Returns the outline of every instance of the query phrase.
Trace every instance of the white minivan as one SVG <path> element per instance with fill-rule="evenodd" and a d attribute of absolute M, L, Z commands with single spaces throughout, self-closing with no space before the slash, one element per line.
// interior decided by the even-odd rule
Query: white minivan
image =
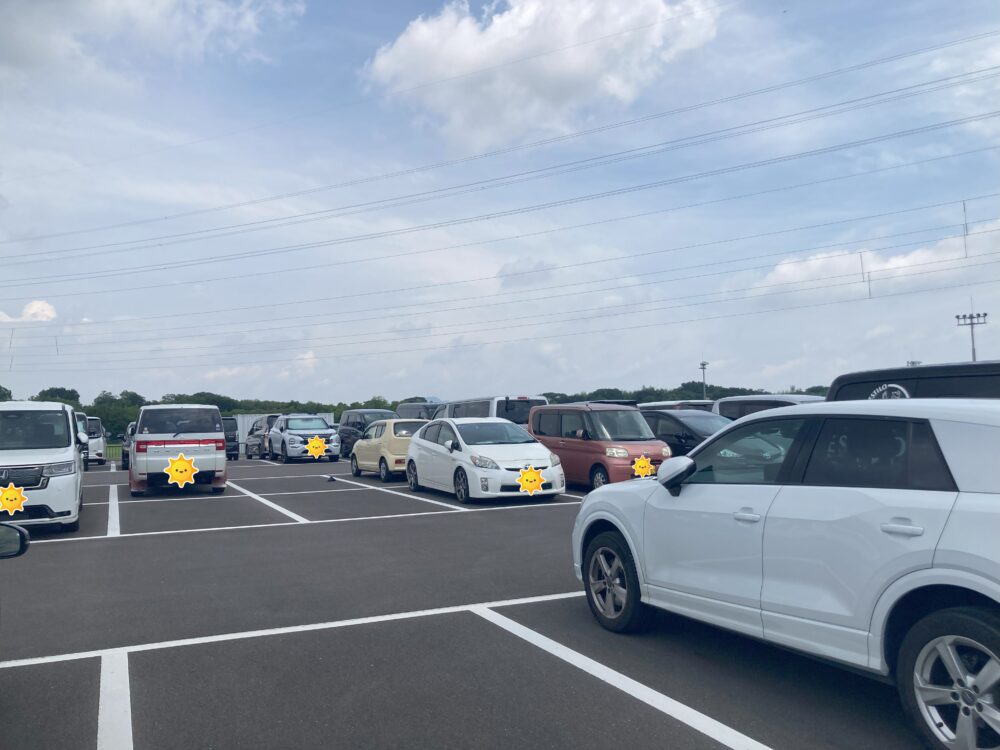
<path fill-rule="evenodd" d="M 439 405 L 434 412 L 433 418 L 501 418 L 520 425 L 527 425 L 530 411 L 532 407 L 548 404 L 548 398 L 539 395 L 529 396 L 521 395 L 519 396 L 495 396 L 454 401 Z"/>
<path fill-rule="evenodd" d="M 103 466 L 106 462 L 105 451 L 106 434 L 100 418 L 87 416 L 88 453 L 87 459 Z"/>
<path fill-rule="evenodd" d="M 25 498 L 21 509 L 13 512 L 0 511 L 0 520 L 13 521 L 22 526 L 49 524 L 59 524 L 64 531 L 76 531 L 79 527 L 79 516 L 82 505 L 83 452 L 87 443 L 86 433 L 76 431 L 76 418 L 71 406 L 55 402 L 10 401 L 0 403 L 0 488 L 13 490 Z"/>
<path fill-rule="evenodd" d="M 193 487 L 210 485 L 214 493 L 224 493 L 227 477 L 226 443 L 221 414 L 217 406 L 192 404 L 144 405 L 140 411 L 130 453 L 129 484 L 131 496 L 141 496 L 151 489 L 167 487 L 171 478 L 166 470 L 182 453 L 185 459 L 193 459 Z"/>

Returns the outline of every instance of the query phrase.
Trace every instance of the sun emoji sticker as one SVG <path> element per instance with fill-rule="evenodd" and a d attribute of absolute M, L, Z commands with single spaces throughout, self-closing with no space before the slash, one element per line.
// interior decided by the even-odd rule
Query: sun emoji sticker
<path fill-rule="evenodd" d="M 636 458 L 632 466 L 635 477 L 648 477 L 652 475 L 653 471 L 653 467 L 650 458 L 644 455 Z"/>
<path fill-rule="evenodd" d="M 14 486 L 11 482 L 6 488 L 0 487 L 0 511 L 5 511 L 12 516 L 17 511 L 23 511 L 23 506 L 27 499 L 23 492 L 23 488 Z"/>
<path fill-rule="evenodd" d="M 533 495 L 536 491 L 541 491 L 544 481 L 541 472 L 530 466 L 520 470 L 517 481 L 520 488 L 520 492 L 529 494 L 529 496 Z"/>
<path fill-rule="evenodd" d="M 318 436 L 313 436 L 308 442 L 306 446 L 306 450 L 313 458 L 318 459 L 324 455 L 327 447 L 325 439 Z"/>
<path fill-rule="evenodd" d="M 163 470 L 169 477 L 168 483 L 175 484 L 182 489 L 187 484 L 194 484 L 194 475 L 200 471 L 195 465 L 193 458 L 189 459 L 181 452 L 177 457 L 168 459 L 169 463 Z"/>

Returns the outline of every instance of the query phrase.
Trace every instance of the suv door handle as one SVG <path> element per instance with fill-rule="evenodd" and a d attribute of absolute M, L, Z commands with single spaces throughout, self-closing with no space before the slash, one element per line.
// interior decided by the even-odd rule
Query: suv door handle
<path fill-rule="evenodd" d="M 924 532 L 924 528 L 912 524 L 909 519 L 893 519 L 892 522 L 880 524 L 881 531 L 887 534 L 904 536 L 909 537 L 915 537 L 922 536 Z"/>
<path fill-rule="evenodd" d="M 754 523 L 761 521 L 761 515 L 754 513 L 752 508 L 744 507 L 733 514 L 734 519 L 738 521 Z"/>

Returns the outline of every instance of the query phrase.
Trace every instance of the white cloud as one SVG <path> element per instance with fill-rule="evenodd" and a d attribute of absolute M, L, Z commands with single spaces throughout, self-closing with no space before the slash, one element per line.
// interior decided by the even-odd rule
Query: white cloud
<path fill-rule="evenodd" d="M 43 300 L 34 300 L 24 305 L 19 316 L 10 316 L 0 309 L 0 322 L 44 322 L 54 320 L 57 316 L 56 308 L 48 302 Z"/>
<path fill-rule="evenodd" d="M 263 57 L 254 45 L 264 23 L 298 18 L 304 11 L 303 0 L 99 0 L 8 0 L 0 5 L 0 87 L 5 83 L 25 84 L 30 76 L 45 71 L 109 83 L 128 84 L 131 76 L 121 69 L 122 50 L 132 48 L 144 53 L 179 59 L 200 59 L 208 54 L 229 55 L 238 54 L 248 58 Z M 120 49 L 113 55 L 114 65 L 102 59 L 96 48 L 105 43 L 113 43 Z"/>
<path fill-rule="evenodd" d="M 474 18 L 467 2 L 456 0 L 445 5 L 437 15 L 414 19 L 397 39 L 380 49 L 366 67 L 365 78 L 386 91 L 389 97 L 413 103 L 441 125 L 450 138 L 479 148 L 510 141 L 535 131 L 561 132 L 572 129 L 575 116 L 586 107 L 608 102 L 630 103 L 663 73 L 665 65 L 682 51 L 702 46 L 714 38 L 717 8 L 701 0 L 685 0 L 672 4 L 662 0 L 508 0 L 490 5 L 481 20 Z M 439 85 L 420 87 L 425 83 L 478 71 L 483 72 Z M 642 27 L 640 30 L 584 44 L 617 31 Z M 505 65 L 507 61 L 534 56 L 530 63 Z M 558 54 L 541 54 L 559 48 Z"/>

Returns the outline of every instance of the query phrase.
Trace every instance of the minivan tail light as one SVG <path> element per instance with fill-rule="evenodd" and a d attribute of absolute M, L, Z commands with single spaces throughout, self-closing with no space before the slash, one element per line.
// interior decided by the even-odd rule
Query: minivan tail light
<path fill-rule="evenodd" d="M 221 451 L 226 451 L 226 443 L 224 439 L 216 439 L 214 440 L 206 440 L 202 441 L 202 445 L 210 445 L 214 444 L 216 450 Z"/>

